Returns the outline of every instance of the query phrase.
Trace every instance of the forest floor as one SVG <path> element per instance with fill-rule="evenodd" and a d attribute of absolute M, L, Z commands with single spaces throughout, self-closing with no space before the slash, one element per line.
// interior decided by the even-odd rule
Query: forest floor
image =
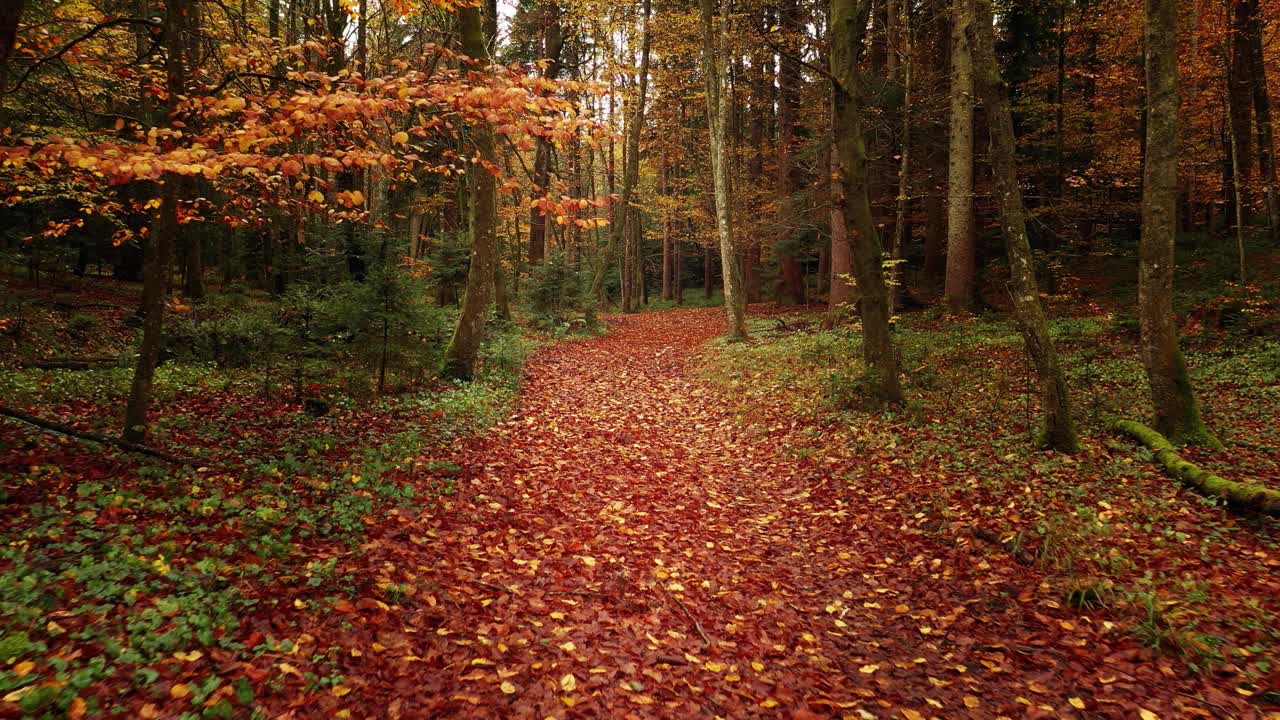
<path fill-rule="evenodd" d="M 1074 459 L 1028 450 L 1026 382 L 1010 327 L 987 323 L 928 326 L 929 359 L 912 355 L 912 329 L 903 329 L 911 404 L 898 414 L 849 407 L 856 389 L 856 330 L 816 333 L 816 316 L 756 313 L 753 344 L 723 345 L 721 309 L 693 309 L 610 318 L 608 335 L 544 346 L 526 366 L 518 412 L 481 433 L 450 429 L 451 406 L 336 407 L 327 418 L 308 419 L 299 407 L 263 399 L 208 370 L 172 368 L 161 379 L 161 439 L 175 447 L 203 447 L 210 466 L 191 477 L 0 422 L 9 490 L 0 596 L 10 628 L 0 644 L 0 718 L 60 710 L 73 717 L 615 717 L 1088 718 L 1277 717 L 1277 524 L 1228 512 L 1176 487 L 1127 443 L 1093 433 Z M 1244 429 L 1250 442 L 1236 448 L 1264 477 L 1276 463 L 1275 378 L 1263 381 L 1223 364 L 1210 419 Z M 115 415 L 103 405 L 119 388 L 51 405 L 49 395 L 68 382 L 32 377 L 17 387 L 49 415 L 86 424 Z M 1066 318 L 1067 352 L 1128 345 L 1104 322 Z M 1132 379 L 1095 357 L 1082 379 L 1122 402 Z M 985 379 L 964 389 L 948 389 L 959 370 Z M 243 456 L 282 460 L 230 465 Z M 214 428 L 191 418 L 221 417 Z"/>
<path fill-rule="evenodd" d="M 1000 717 L 1267 717 L 1260 689 L 1231 672 L 1188 671 L 1181 659 L 1154 650 L 1103 607 L 1072 609 L 1039 568 L 963 533 L 957 541 L 904 499 L 898 477 L 911 475 L 892 446 L 817 453 L 812 424 L 792 414 L 780 392 L 776 404 L 703 379 L 699 350 L 722 330 L 721 310 L 705 309 L 616 318 L 607 336 L 544 349 L 530 364 L 521 412 L 467 451 L 475 460 L 444 512 L 387 523 L 366 546 L 388 585 L 416 588 L 412 596 L 389 606 L 365 600 L 308 628 L 309 642 L 338 644 L 348 696 L 304 695 L 293 689 L 277 697 L 303 717 L 319 710 L 387 708 L 388 717 L 467 715 L 495 717 Z M 1273 584 L 1278 555 L 1262 539 L 1230 538 L 1232 553 L 1255 555 L 1262 575 L 1253 586 L 1232 570 L 1236 596 Z M 1166 496 L 1177 490 L 1155 472 L 1140 472 Z"/>

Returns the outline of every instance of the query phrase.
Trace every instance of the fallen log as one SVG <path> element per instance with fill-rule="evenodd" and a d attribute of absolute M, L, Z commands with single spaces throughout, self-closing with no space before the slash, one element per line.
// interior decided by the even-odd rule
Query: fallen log
<path fill-rule="evenodd" d="M 1147 447 L 1164 470 L 1185 484 L 1205 495 L 1221 499 L 1234 506 L 1280 516 L 1280 491 L 1256 484 L 1231 481 L 1223 478 L 1181 458 L 1172 444 L 1163 436 L 1151 428 L 1132 420 L 1120 420 L 1112 423 L 1113 429 L 1129 435 Z"/>
<path fill-rule="evenodd" d="M 0 416 L 8 417 L 48 431 L 80 439 L 121 448 L 127 451 L 155 458 L 176 465 L 198 465 L 194 461 L 176 456 L 166 452 L 142 445 L 94 432 L 81 430 L 70 426 L 36 417 L 10 408 L 0 407 Z"/>

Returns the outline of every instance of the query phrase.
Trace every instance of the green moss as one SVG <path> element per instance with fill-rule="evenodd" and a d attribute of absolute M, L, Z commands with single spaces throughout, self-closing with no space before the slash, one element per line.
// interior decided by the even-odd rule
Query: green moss
<path fill-rule="evenodd" d="M 1151 450 L 1157 461 L 1167 472 L 1189 486 L 1207 495 L 1219 498 L 1233 505 L 1272 514 L 1280 514 L 1280 492 L 1257 484 L 1229 481 L 1181 458 L 1170 441 L 1161 434 L 1142 424 L 1132 420 L 1119 420 L 1112 425 L 1115 429 L 1130 435 L 1141 442 Z"/>

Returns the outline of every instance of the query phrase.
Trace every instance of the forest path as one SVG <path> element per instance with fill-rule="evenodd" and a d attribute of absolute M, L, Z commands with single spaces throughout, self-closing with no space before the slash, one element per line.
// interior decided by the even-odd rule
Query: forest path
<path fill-rule="evenodd" d="M 949 548 L 908 529 L 900 510 L 861 498 L 844 470 L 786 454 L 779 443 L 743 428 L 728 401 L 690 375 L 691 361 L 724 326 L 719 309 L 650 313 L 613 319 L 607 336 L 548 347 L 531 359 L 520 413 L 461 453 L 472 469 L 444 511 L 410 520 L 370 545 L 385 556 L 387 582 L 411 582 L 419 591 L 385 612 L 365 603 L 355 621 L 375 626 L 350 636 L 371 637 L 348 681 L 372 710 L 387 707 L 387 717 L 894 717 L 1086 716 L 1075 708 L 1087 702 L 1089 717 L 1135 717 L 1135 704 L 1177 713 L 1175 695 L 1154 689 L 1162 680 L 1153 667 L 1147 680 L 1109 670 L 1101 657 L 1113 649 L 1071 632 L 1073 614 L 1032 598 L 1035 583 L 1011 559 L 964 543 Z M 870 487 L 880 482 L 872 470 L 862 474 Z"/>

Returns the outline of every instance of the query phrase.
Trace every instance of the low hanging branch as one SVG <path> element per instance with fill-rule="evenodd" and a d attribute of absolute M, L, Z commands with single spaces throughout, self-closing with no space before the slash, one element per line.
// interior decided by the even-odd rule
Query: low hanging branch
<path fill-rule="evenodd" d="M 4 407 L 0 407 L 0 416 L 12 418 L 45 430 L 80 439 L 118 447 L 127 451 L 155 458 L 176 465 L 198 465 L 199 463 L 167 453 L 163 451 L 102 434 L 82 430 L 66 425 L 46 420 Z"/>
<path fill-rule="evenodd" d="M 1129 420 L 1120 420 L 1113 423 L 1112 427 L 1135 438 L 1150 450 L 1159 464 L 1169 473 L 1185 484 L 1206 495 L 1222 499 L 1231 505 L 1280 516 L 1280 492 L 1260 485 L 1230 481 L 1186 461 L 1177 454 L 1173 445 L 1163 436 L 1154 430 L 1138 422 Z"/>

